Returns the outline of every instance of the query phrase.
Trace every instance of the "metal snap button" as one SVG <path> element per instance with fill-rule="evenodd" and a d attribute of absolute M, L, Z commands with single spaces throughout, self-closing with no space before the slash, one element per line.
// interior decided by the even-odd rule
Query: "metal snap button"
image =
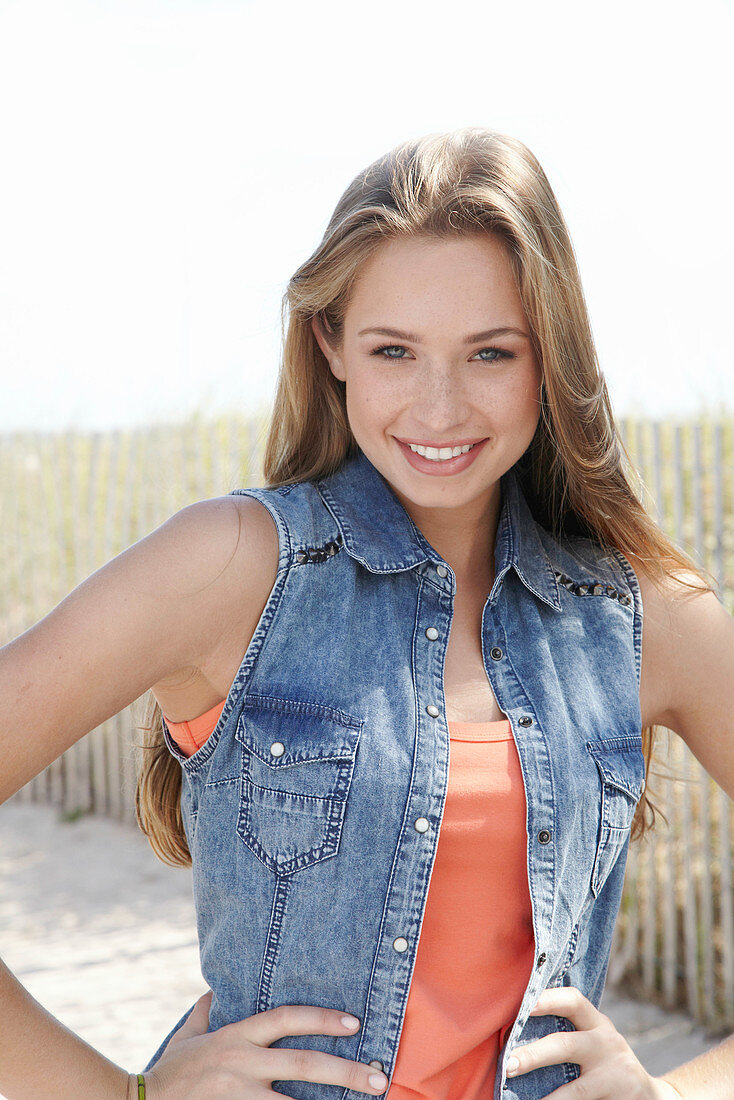
<path fill-rule="evenodd" d="M 285 747 L 282 742 L 277 742 L 272 743 L 270 747 L 270 751 L 271 755 L 278 757 L 282 755 L 285 751 Z"/>
<path fill-rule="evenodd" d="M 428 714 L 433 717 L 438 717 L 440 713 L 439 709 L 433 704 L 429 704 L 425 708 Z"/>
<path fill-rule="evenodd" d="M 495 662 L 503 658 L 503 652 L 501 648 L 497 646 L 493 646 L 490 651 L 490 655 Z"/>
<path fill-rule="evenodd" d="M 538 834 L 538 842 L 543 845 L 548 844 L 551 839 L 551 834 L 549 830 L 543 828 Z"/>
<path fill-rule="evenodd" d="M 426 637 L 430 640 L 437 640 L 439 636 L 438 630 L 434 627 L 428 627 L 425 631 Z"/>
<path fill-rule="evenodd" d="M 414 823 L 414 829 L 420 833 L 424 833 L 428 830 L 429 826 L 429 821 L 424 817 L 419 817 Z"/>
<path fill-rule="evenodd" d="M 448 569 L 442 564 L 436 564 L 436 571 L 439 577 L 444 578 L 448 575 Z"/>
<path fill-rule="evenodd" d="M 398 937 L 393 941 L 393 945 L 394 949 L 398 952 L 405 952 L 408 948 L 408 941 L 403 937 Z"/>
<path fill-rule="evenodd" d="M 541 952 L 537 959 L 536 966 L 539 969 L 544 965 L 547 960 L 547 956 L 545 952 Z"/>
<path fill-rule="evenodd" d="M 527 715 L 522 715 L 518 720 L 518 725 L 525 727 L 532 725 L 533 721 L 532 717 Z"/>
<path fill-rule="evenodd" d="M 368 1062 L 369 1066 L 376 1069 L 380 1071 L 384 1071 L 384 1066 L 382 1062 L 376 1059 Z"/>

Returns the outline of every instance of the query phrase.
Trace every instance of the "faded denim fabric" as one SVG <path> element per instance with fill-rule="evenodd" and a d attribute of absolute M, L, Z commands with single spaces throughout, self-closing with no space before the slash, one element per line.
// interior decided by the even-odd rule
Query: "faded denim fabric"
<path fill-rule="evenodd" d="M 285 1036 L 272 1046 L 315 1049 L 380 1066 L 392 1078 L 447 791 L 450 748 L 442 677 L 457 582 L 451 569 L 431 547 L 376 468 L 359 449 L 330 478 L 272 489 L 237 489 L 267 506 L 278 528 L 280 550 L 277 578 L 213 733 L 194 755 L 185 759 L 165 728 L 166 744 L 183 769 L 182 809 L 191 856 L 203 977 L 213 991 L 209 1031 L 283 1003 L 344 1009 L 363 1021 L 357 1035 Z M 638 580 L 625 556 L 577 535 L 557 541 L 533 519 L 514 467 L 501 478 L 501 507 L 495 546 L 495 579 L 481 618 L 484 666 L 499 705 L 510 720 L 526 788 L 528 873 L 537 961 L 497 1070 L 494 1100 L 536 1100 L 579 1075 L 575 1064 L 551 1066 L 505 1081 L 507 1048 L 574 1025 L 555 1016 L 527 1017 L 545 986 L 573 985 L 599 1005 L 622 888 L 631 821 L 645 782 L 639 698 L 642 610 Z M 362 1093 L 332 1085 L 281 1080 L 272 1087 L 299 1100 L 358 1098 Z M 425 833 L 413 827 L 419 817 L 431 822 Z M 154 1066 L 170 1034 L 146 1067 Z"/>

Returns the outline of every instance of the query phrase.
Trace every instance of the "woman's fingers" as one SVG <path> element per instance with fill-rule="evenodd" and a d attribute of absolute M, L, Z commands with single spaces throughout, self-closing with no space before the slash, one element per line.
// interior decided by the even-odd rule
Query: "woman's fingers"
<path fill-rule="evenodd" d="M 200 1096 L 199 1086 L 207 1083 L 209 1096 L 242 1100 L 273 1094 L 269 1087 L 273 1081 L 299 1080 L 340 1086 L 369 1095 L 380 1095 L 388 1086 L 387 1078 L 369 1065 L 318 1050 L 271 1047 L 272 1043 L 285 1036 L 329 1034 L 334 1035 L 356 1034 L 360 1022 L 342 1010 L 311 1006 L 283 1005 L 226 1025 L 207 1035 L 212 994 L 209 990 L 196 1003 L 185 1023 L 172 1038 L 151 1075 L 151 1100 Z M 186 1083 L 186 1093 L 179 1091 L 183 1079 Z"/>
<path fill-rule="evenodd" d="M 303 1049 L 277 1048 L 267 1050 L 267 1058 L 258 1058 L 256 1067 L 257 1079 L 269 1084 L 276 1080 L 290 1081 L 294 1080 L 314 1082 L 326 1085 L 335 1085 L 369 1095 L 378 1095 L 386 1090 L 387 1078 L 368 1065 L 317 1050 Z M 373 1086 L 369 1078 L 381 1078 L 382 1084 Z"/>
<path fill-rule="evenodd" d="M 656 1100 L 659 1096 L 654 1079 L 646 1072 L 626 1041 L 608 1017 L 593 1006 L 580 991 L 572 987 L 547 988 L 530 1014 L 535 1016 L 552 1015 L 568 1019 L 575 1025 L 575 1031 L 557 1031 L 513 1049 L 507 1061 L 507 1075 L 514 1078 L 545 1066 L 567 1063 L 580 1065 L 581 1072 L 578 1078 L 549 1094 L 548 1100 L 628 1100 L 632 1097 Z"/>
<path fill-rule="evenodd" d="M 529 1014 L 530 1016 L 553 1015 L 567 1018 L 575 1025 L 576 1031 L 558 1031 L 513 1049 L 507 1063 L 507 1076 L 515 1077 L 544 1066 L 570 1062 L 583 1065 L 590 1052 L 589 1038 L 592 1031 L 606 1019 L 579 990 L 573 987 L 551 987 L 544 991 Z"/>
<path fill-rule="evenodd" d="M 516 1077 L 541 1067 L 569 1062 L 584 1065 L 591 1051 L 590 1045 L 595 1041 L 589 1032 L 570 1032 L 562 1031 L 553 1033 L 523 1045 L 514 1048 L 508 1062 L 508 1077 Z"/>
<path fill-rule="evenodd" d="M 221 1030 L 237 1029 L 242 1036 L 257 1047 L 262 1048 L 262 1055 L 253 1057 L 253 1066 L 259 1079 L 269 1084 L 275 1080 L 300 1080 L 345 1086 L 353 1090 L 377 1096 L 387 1087 L 387 1079 L 368 1065 L 317 1050 L 284 1048 L 271 1049 L 270 1044 L 286 1035 L 325 1034 L 353 1034 L 357 1032 L 359 1021 L 354 1017 L 354 1027 L 349 1021 L 350 1015 L 338 1010 L 313 1006 L 283 1005 L 256 1014 L 243 1021 L 227 1026 Z"/>
<path fill-rule="evenodd" d="M 343 1022 L 350 1014 L 339 1010 L 314 1006 L 283 1005 L 254 1014 L 242 1021 L 227 1025 L 220 1030 L 236 1029 L 251 1042 L 266 1047 L 285 1035 L 325 1034 L 343 1035 L 357 1033 L 360 1021 L 354 1018 L 354 1025 L 348 1025 Z"/>
<path fill-rule="evenodd" d="M 530 1012 L 531 1016 L 546 1015 L 555 1015 L 564 1017 L 570 1020 L 578 1030 L 589 1029 L 599 1025 L 606 1017 L 575 987 L 564 986 L 547 988 L 540 996 L 535 1006 Z"/>

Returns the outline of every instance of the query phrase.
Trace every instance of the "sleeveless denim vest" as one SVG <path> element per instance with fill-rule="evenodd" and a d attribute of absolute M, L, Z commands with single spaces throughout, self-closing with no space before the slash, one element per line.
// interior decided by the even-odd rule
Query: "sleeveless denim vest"
<path fill-rule="evenodd" d="M 272 489 L 236 489 L 266 505 L 277 527 L 280 551 L 276 580 L 211 737 L 187 759 L 164 728 L 165 742 L 182 769 L 182 813 L 193 864 L 193 882 L 203 978 L 213 991 L 208 1031 L 285 1003 L 344 1009 L 363 1021 L 356 1036 L 302 1035 L 279 1038 L 272 1046 L 321 1050 L 393 1072 L 437 845 L 448 781 L 449 751 L 443 673 L 456 589 L 455 575 L 417 528 L 382 475 L 358 448 L 330 478 Z M 555 1031 L 574 1029 L 565 1018 L 527 1016 L 545 986 L 573 985 L 599 1006 L 622 889 L 631 822 L 645 783 L 639 693 L 643 609 L 637 579 L 625 556 L 578 535 L 556 540 L 533 519 L 514 467 L 501 477 L 501 505 L 494 552 L 495 579 L 483 610 L 481 642 L 486 674 L 501 709 L 510 721 L 522 771 L 527 802 L 527 868 L 536 948 L 535 966 L 497 1068 L 494 1100 L 537 1100 L 579 1075 L 577 1064 L 561 1064 L 505 1080 L 507 1049 Z M 353 1100 L 365 1094 L 339 1086 L 288 1080 L 271 1087 L 299 1100 Z M 192 1006 L 161 1044 L 146 1068 L 152 1067 Z"/>

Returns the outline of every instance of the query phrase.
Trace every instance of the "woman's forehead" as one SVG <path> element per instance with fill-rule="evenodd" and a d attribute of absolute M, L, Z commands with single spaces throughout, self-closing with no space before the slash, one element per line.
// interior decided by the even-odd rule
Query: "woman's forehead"
<path fill-rule="evenodd" d="M 470 238 L 444 240 L 402 239 L 386 242 L 363 265 L 355 282 L 345 311 L 351 327 L 391 327 L 416 332 L 439 319 L 443 327 L 450 318 L 456 326 L 469 325 L 468 332 L 502 325 L 523 328 L 524 315 L 512 268 L 505 247 L 489 236 L 473 234 Z"/>

